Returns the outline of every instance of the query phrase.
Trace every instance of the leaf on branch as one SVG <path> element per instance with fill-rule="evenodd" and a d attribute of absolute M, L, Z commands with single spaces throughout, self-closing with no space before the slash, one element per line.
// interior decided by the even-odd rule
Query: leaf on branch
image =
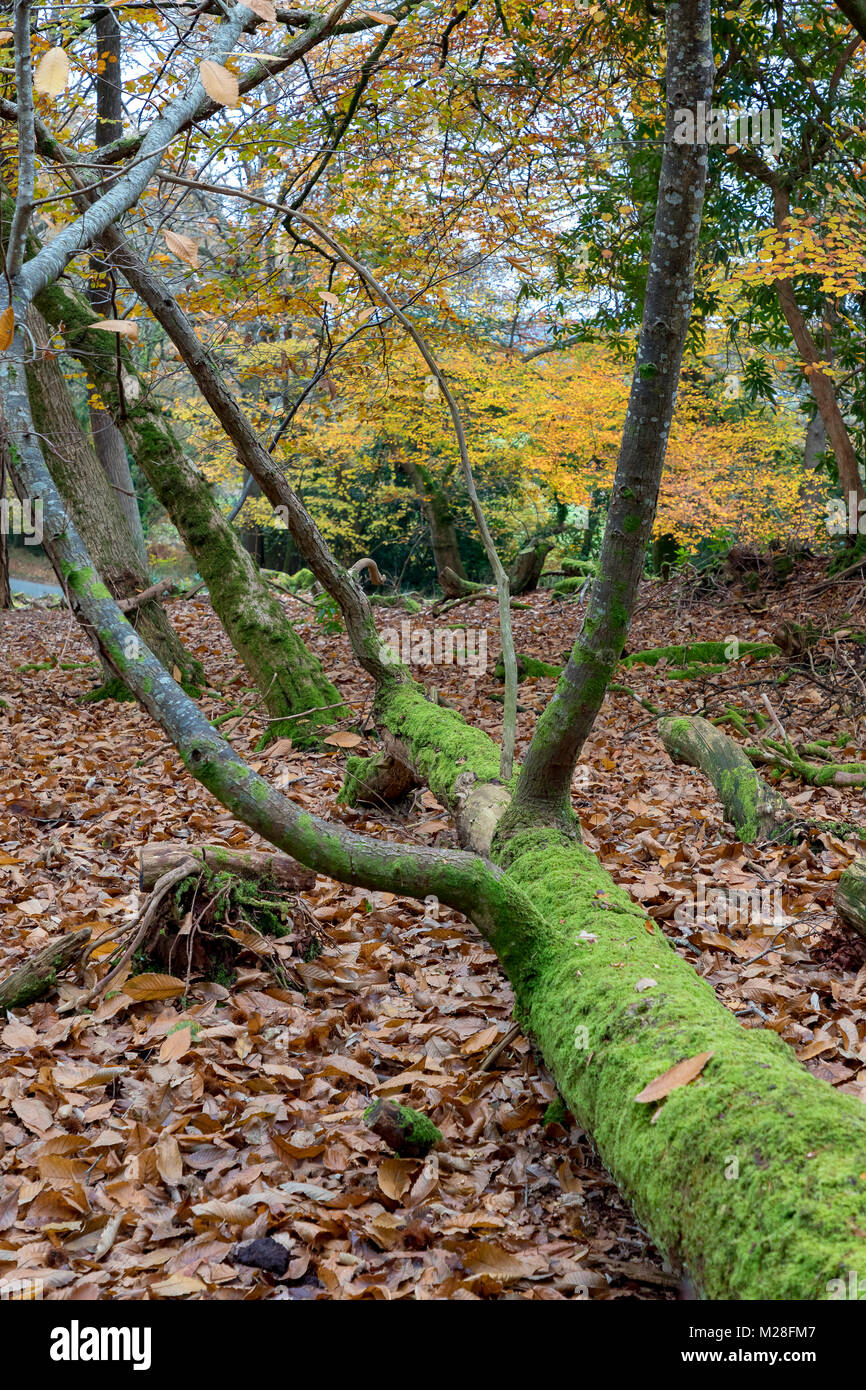
<path fill-rule="evenodd" d="M 203 60 L 199 65 L 199 74 L 204 88 L 208 96 L 218 104 L 230 107 L 239 107 L 239 90 L 237 78 L 224 67 L 210 60 Z"/>
<path fill-rule="evenodd" d="M 5 29 L 0 32 L 0 44 L 6 45 L 14 38 L 13 31 Z"/>
<path fill-rule="evenodd" d="M 318 292 L 321 299 L 334 308 L 340 308 L 340 301 L 337 296 L 328 291 L 320 290 Z"/>
<path fill-rule="evenodd" d="M 399 20 L 392 15 L 376 10 L 367 9 L 360 12 L 362 17 L 371 19 L 377 22 L 386 24 L 391 26 L 399 24 Z"/>
<path fill-rule="evenodd" d="M 0 315 L 0 351 L 6 352 L 13 342 L 15 322 L 14 311 L 10 304 Z"/>
<path fill-rule="evenodd" d="M 687 1085 L 699 1075 L 714 1054 L 711 1050 L 680 1061 L 649 1083 L 635 1098 L 635 1102 L 651 1103 L 662 1099 L 673 1091 Z"/>
<path fill-rule="evenodd" d="M 269 0 L 244 0 L 245 6 L 266 22 L 275 22 L 277 17 L 275 5 Z"/>
<path fill-rule="evenodd" d="M 34 78 L 34 88 L 38 93 L 52 97 L 59 96 L 64 90 L 68 81 L 70 64 L 68 55 L 62 48 L 56 47 L 46 52 L 38 63 Z"/>
<path fill-rule="evenodd" d="M 114 333 L 127 337 L 136 342 L 139 336 L 138 324 L 134 321 L 128 320 L 103 320 L 92 324 L 91 328 Z"/>
<path fill-rule="evenodd" d="M 162 233 L 168 249 L 173 255 L 193 268 L 198 268 L 199 262 L 199 246 L 191 237 L 167 229 Z"/>
<path fill-rule="evenodd" d="M 153 973 L 146 973 L 128 979 L 123 986 L 123 993 L 137 1002 L 142 1002 L 167 999 L 177 997 L 183 994 L 186 987 L 183 981 L 169 975 Z"/>

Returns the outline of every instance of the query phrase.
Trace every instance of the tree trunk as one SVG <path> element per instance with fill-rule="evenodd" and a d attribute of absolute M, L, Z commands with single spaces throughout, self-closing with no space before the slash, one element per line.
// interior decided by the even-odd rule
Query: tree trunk
<path fill-rule="evenodd" d="M 140 389 L 135 400 L 119 401 L 115 358 L 103 340 L 108 335 L 88 330 L 91 317 L 86 306 L 66 288 L 56 284 L 39 296 L 39 304 L 53 325 L 64 323 L 70 350 L 78 357 L 91 382 L 120 422 L 124 437 L 154 493 L 170 515 L 209 590 L 212 604 L 228 636 L 259 691 L 274 722 L 269 726 L 268 741 L 287 733 L 298 747 L 316 738 L 317 728 L 340 717 L 340 693 L 324 674 L 320 663 L 296 634 L 276 597 L 270 592 L 234 528 L 223 517 L 207 481 L 186 456 L 166 414 L 150 393 Z M 123 354 L 128 395 L 135 395 L 138 383 L 132 362 Z"/>
<path fill-rule="evenodd" d="M 554 544 L 553 538 L 548 534 L 535 537 L 528 541 L 517 554 L 510 567 L 509 581 L 511 595 L 518 595 L 536 590 L 538 586 L 545 561 Z"/>
<path fill-rule="evenodd" d="M 707 145 L 675 143 L 678 110 L 710 106 L 714 73 L 709 17 L 704 0 L 684 0 L 667 6 L 668 30 L 665 139 L 641 328 L 628 407 L 600 559 L 599 574 L 592 587 L 583 626 L 551 703 L 539 718 L 514 798 L 499 829 L 505 834 L 527 824 L 548 825 L 574 835 L 571 782 L 577 758 L 601 706 L 611 677 L 624 648 L 653 525 L 693 297 L 694 270 L 701 222 L 708 155 Z"/>
<path fill-rule="evenodd" d="M 123 136 L 123 106 L 121 28 L 114 13 L 107 9 L 98 10 L 95 26 L 96 48 L 96 117 L 95 144 L 98 149 L 111 145 Z M 143 565 L 147 567 L 147 552 L 141 519 L 123 437 L 108 412 L 91 401 L 90 422 L 95 451 L 126 521 L 137 553 Z M 90 259 L 90 281 L 87 295 L 97 318 L 116 319 L 113 277 L 110 266 L 102 256 L 92 255 Z M 120 354 L 117 350 L 117 368 L 120 369 Z"/>
<path fill-rule="evenodd" d="M 114 598 L 131 598 L 150 586 L 150 576 L 135 551 L 129 531 L 113 493 L 77 417 L 56 355 L 41 355 L 27 370 L 34 420 L 45 441 L 50 470 L 95 561 L 99 573 Z M 196 687 L 205 682 L 202 664 L 187 654 L 158 602 L 150 601 L 136 608 L 134 625 L 138 634 L 169 670 L 179 669 L 183 680 Z M 49 330 L 40 313 L 31 305 L 28 321 L 37 344 L 48 342 Z M 59 583 L 64 584 L 63 574 L 58 574 Z"/>
<path fill-rule="evenodd" d="M 709 778 L 721 799 L 726 820 L 733 825 L 740 840 L 744 843 L 776 836 L 796 819 L 794 810 L 780 793 L 769 786 L 756 771 L 747 755 L 736 742 L 701 716 L 662 717 L 658 726 L 665 748 L 674 760 L 685 762 L 699 769 Z"/>
<path fill-rule="evenodd" d="M 11 593 L 9 579 L 9 556 L 8 537 L 6 527 L 0 527 L 0 609 L 8 609 L 12 607 Z M 0 449 L 0 501 L 5 500 L 7 484 L 5 464 L 5 452 Z"/>
<path fill-rule="evenodd" d="M 866 39 L 866 0 L 836 0 L 837 6 L 863 38 Z"/>
<path fill-rule="evenodd" d="M 866 858 L 860 858 L 841 874 L 834 897 L 834 906 L 845 922 L 856 930 L 860 936 L 866 939 Z"/>
<path fill-rule="evenodd" d="M 429 527 L 432 551 L 438 579 L 445 595 L 456 598 L 459 594 L 447 572 L 465 580 L 467 576 L 460 554 L 453 514 L 446 490 L 436 481 L 429 469 L 419 464 L 409 457 L 400 458 L 400 466 L 414 487 Z"/>
<path fill-rule="evenodd" d="M 29 1005 L 41 997 L 55 986 L 57 973 L 68 966 L 84 949 L 91 937 L 91 928 L 83 928 L 54 939 L 14 970 L 0 982 L 0 1014 Z"/>
<path fill-rule="evenodd" d="M 247 850 L 238 850 L 216 845 L 205 845 L 196 847 L 178 846 L 167 841 L 143 845 L 139 852 L 139 886 L 142 891 L 150 891 L 163 875 L 188 860 L 193 860 L 216 873 L 225 872 L 257 883 L 261 886 L 294 893 L 311 890 L 315 885 L 315 874 L 287 855 Z"/>
<path fill-rule="evenodd" d="M 808 384 L 824 424 L 827 439 L 835 457 L 840 487 L 847 503 L 852 493 L 858 502 L 866 495 L 852 441 L 839 406 L 834 381 L 824 371 L 817 369 L 816 364 L 823 359 L 813 340 L 804 315 L 797 302 L 792 280 L 786 278 L 774 281 L 779 303 L 802 361 L 807 370 Z M 790 214 L 790 191 L 776 179 L 773 186 L 775 228 L 780 234 L 784 233 L 786 220 Z"/>

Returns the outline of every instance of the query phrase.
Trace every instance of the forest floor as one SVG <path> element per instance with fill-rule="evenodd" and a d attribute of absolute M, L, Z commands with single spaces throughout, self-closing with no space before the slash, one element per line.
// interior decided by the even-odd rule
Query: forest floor
<path fill-rule="evenodd" d="M 321 934 L 323 953 L 300 971 L 308 993 L 281 988 L 255 955 L 244 956 L 232 987 L 193 977 L 181 998 L 147 1003 L 115 992 L 93 1012 L 76 1013 L 74 982 L 0 1023 L 0 1280 L 41 1279 L 46 1297 L 63 1299 L 688 1298 L 691 1290 L 663 1265 L 576 1123 L 544 1123 L 556 1087 L 522 1036 L 485 1068 L 488 1052 L 511 1026 L 511 993 L 494 956 L 469 922 L 447 908 L 349 888 L 321 877 L 304 898 Z M 716 795 L 702 774 L 670 763 L 648 713 L 628 694 L 609 694 L 576 774 L 574 799 L 587 845 L 653 916 L 744 1025 L 775 1028 L 817 1075 L 866 1099 L 866 949 L 833 913 L 834 882 L 857 853 L 857 841 L 824 833 L 809 846 L 740 845 L 724 822 Z M 85 639 L 67 611 L 36 606 L 1 615 L 4 665 L 0 733 L 0 977 L 53 936 L 88 923 L 96 934 L 128 922 L 138 906 L 138 850 L 153 840 L 263 846 L 193 781 L 148 714 L 132 704 L 79 704 L 96 679 Z M 450 819 L 429 791 L 417 791 L 398 810 L 337 806 L 349 737 L 321 752 L 299 752 L 284 740 L 256 754 L 264 723 L 244 675 L 205 599 L 170 603 L 171 617 L 220 694 L 201 701 L 212 717 L 242 703 L 251 712 L 223 728 L 240 752 L 302 805 L 370 834 L 444 846 L 456 843 Z M 864 758 L 866 694 L 862 648 L 850 644 L 846 676 L 826 669 L 839 638 L 814 648 L 813 667 L 747 657 L 705 680 L 672 680 L 663 668 L 632 667 L 619 679 L 667 711 L 720 713 L 727 703 L 760 710 L 764 691 L 794 740 L 850 731 L 844 761 Z M 628 650 L 717 638 L 767 640 L 784 618 L 864 628 L 863 581 L 809 596 L 824 564 L 810 560 L 783 589 L 697 591 L 680 580 L 643 585 Z M 381 610 L 381 628 L 465 622 L 489 643 L 485 673 L 456 665 L 416 666 L 415 674 L 496 737 L 501 713 L 495 604 L 483 600 L 436 619 Z M 299 601 L 286 597 L 286 608 L 356 712 L 338 728 L 361 739 L 351 752 L 373 751 L 367 721 L 371 691 L 340 634 L 327 634 Z M 384 1095 L 428 1113 L 445 1136 L 426 1161 L 396 1160 L 362 1122 L 365 1105 Z M 582 606 L 542 593 L 515 614 L 517 650 L 554 662 L 569 647 Z M 865 823 L 863 790 L 809 787 L 786 779 L 781 788 L 809 819 Z M 231 1262 L 235 1245 L 267 1235 L 287 1247 L 290 1263 L 283 1279 Z M 749 895 L 775 892 L 773 913 L 731 924 L 711 904 L 713 887 Z M 524 748 L 554 682 L 534 679 L 521 685 L 518 749 Z"/>

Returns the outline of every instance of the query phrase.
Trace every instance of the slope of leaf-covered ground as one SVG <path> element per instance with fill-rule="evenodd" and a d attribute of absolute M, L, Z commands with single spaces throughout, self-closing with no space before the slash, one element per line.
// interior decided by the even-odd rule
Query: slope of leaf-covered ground
<path fill-rule="evenodd" d="M 0 1030 L 0 1280 L 38 1278 L 52 1298 L 669 1298 L 687 1294 L 649 1244 L 576 1125 L 544 1122 L 556 1090 L 522 1036 L 487 1060 L 510 1026 L 511 994 L 494 958 L 470 923 L 444 907 L 355 890 L 321 878 L 305 899 L 324 948 L 314 962 L 298 962 L 291 940 L 272 948 L 307 985 L 307 994 L 281 988 L 264 959 L 246 956 L 231 987 L 193 977 L 182 999 L 142 1003 L 115 991 L 92 1012 L 74 1012 L 80 989 L 70 977 L 56 994 L 5 1019 Z M 670 765 L 648 713 L 627 694 L 610 694 L 574 781 L 585 841 L 649 911 L 746 1026 L 774 1027 L 829 1083 L 858 1093 L 866 1054 L 866 955 L 832 910 L 834 883 L 857 849 L 827 832 L 810 847 L 741 846 L 723 823 L 716 796 L 699 772 Z M 96 678 L 88 647 L 67 612 L 36 607 L 2 615 L 4 667 L 0 757 L 0 977 L 54 935 L 88 923 L 96 934 L 129 921 L 137 909 L 138 849 L 152 841 L 261 844 L 194 783 L 149 717 L 135 706 L 78 703 Z M 240 751 L 301 803 L 367 833 L 453 845 L 450 819 L 429 792 L 417 791 L 399 810 L 337 807 L 346 747 L 305 754 L 282 742 L 256 755 L 263 719 L 241 669 L 204 599 L 170 604 L 171 615 L 219 693 L 202 701 L 214 718 L 239 704 L 247 713 L 222 727 Z M 862 758 L 863 661 L 856 643 L 835 675 L 826 666 L 845 638 L 835 637 L 794 673 L 784 660 L 740 661 L 718 676 L 690 682 L 666 679 L 664 669 L 631 668 L 623 680 L 667 711 L 718 713 L 729 703 L 757 710 L 766 691 L 794 741 L 850 730 L 846 759 Z M 784 618 L 863 627 L 863 583 L 809 594 L 824 570 L 812 562 L 780 591 L 723 587 L 703 596 L 680 582 L 644 585 L 629 649 L 722 637 L 765 639 Z M 435 618 L 387 613 L 381 627 L 410 621 L 417 632 L 462 620 L 489 639 L 487 671 L 476 676 L 456 665 L 416 666 L 415 675 L 496 736 L 500 713 L 494 604 L 484 600 Z M 426 1161 L 396 1160 L 363 1125 L 363 1108 L 377 1096 L 394 1097 L 431 1115 L 445 1137 Z M 285 605 L 357 712 L 338 729 L 361 737 L 353 752 L 374 748 L 366 721 L 371 693 L 340 635 L 325 633 L 299 600 Z M 540 593 L 515 614 L 517 649 L 553 661 L 568 647 L 581 606 Z M 864 822 L 863 792 L 783 782 L 783 790 L 811 819 Z M 712 885 L 749 893 L 778 889 L 772 918 L 731 925 L 705 900 Z M 284 1280 L 231 1262 L 236 1244 L 265 1235 L 287 1246 L 290 1261 Z M 540 679 L 521 685 L 520 748 L 553 685 Z M 689 893 L 697 895 L 697 912 L 681 911 Z"/>

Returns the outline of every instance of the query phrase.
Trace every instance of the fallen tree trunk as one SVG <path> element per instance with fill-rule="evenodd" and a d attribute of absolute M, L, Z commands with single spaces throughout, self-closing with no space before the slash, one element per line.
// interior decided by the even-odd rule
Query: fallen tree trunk
<path fill-rule="evenodd" d="M 276 888 L 293 893 L 311 890 L 315 885 L 315 873 L 287 855 L 247 850 L 238 850 L 215 845 L 181 846 L 166 842 L 146 844 L 139 851 L 140 885 L 141 891 L 150 891 L 164 874 L 190 859 L 216 873 L 225 872 L 258 883 L 263 887 Z"/>
<path fill-rule="evenodd" d="M 532 1031 L 570 1110 L 595 1139 L 603 1159 L 661 1248 L 686 1266 L 701 1292 L 712 1298 L 819 1299 L 828 1297 L 828 1284 L 866 1258 L 866 1108 L 805 1071 L 786 1044 L 773 1034 L 744 1028 L 584 847 L 552 828 L 516 831 L 499 851 L 499 867 L 479 856 L 371 841 L 301 810 L 247 767 L 145 649 L 124 664 L 123 675 L 181 752 L 187 768 L 237 816 L 285 852 L 342 881 L 424 897 L 432 893 L 472 918 L 497 952 L 514 986 L 518 1020 Z M 417 688 L 404 683 L 385 704 L 389 723 L 398 724 L 408 760 L 461 809 L 467 841 L 476 846 L 489 828 L 466 811 L 486 791 L 508 802 L 508 787 L 485 786 L 499 773 L 498 748 L 483 732 L 467 727 L 454 711 L 429 706 Z M 7 411 L 22 445 L 13 465 L 25 493 L 45 499 L 45 540 L 66 566 L 76 606 L 104 643 L 121 648 L 129 626 L 97 578 L 45 470 L 16 380 L 7 383 Z M 712 1052 L 700 1078 L 666 1096 L 656 1119 L 635 1098 L 649 1082 L 683 1059 Z M 738 1183 L 729 1179 L 736 1159 Z"/>
<path fill-rule="evenodd" d="M 774 838 L 798 818 L 784 796 L 772 788 L 759 776 L 747 755 L 736 742 L 701 716 L 671 716 L 660 719 L 658 726 L 665 748 L 674 760 L 688 763 L 703 772 L 713 784 L 721 799 L 726 820 L 733 825 L 741 841 L 748 842 L 761 838 Z"/>
<path fill-rule="evenodd" d="M 51 941 L 8 975 L 0 984 L 0 1013 L 29 1005 L 47 993 L 55 986 L 57 974 L 74 961 L 83 951 L 91 936 L 90 928 L 86 927 Z"/>

